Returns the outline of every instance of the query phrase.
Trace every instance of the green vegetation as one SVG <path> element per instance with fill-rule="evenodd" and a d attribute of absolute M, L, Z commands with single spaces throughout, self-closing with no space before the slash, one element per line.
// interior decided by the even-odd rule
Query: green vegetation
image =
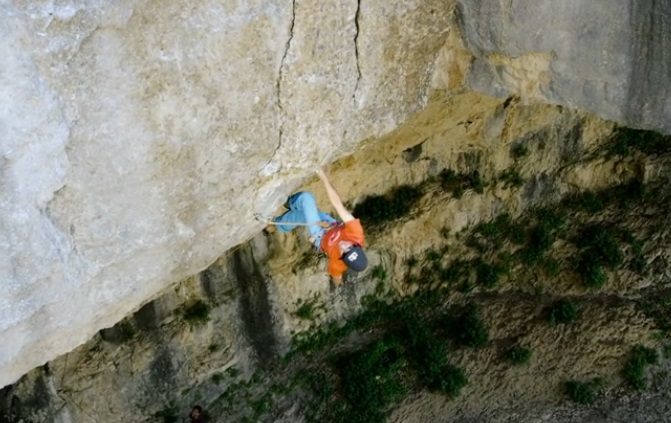
<path fill-rule="evenodd" d="M 379 332 L 379 337 L 368 346 L 352 352 L 337 353 L 330 359 L 328 368 L 308 371 L 309 376 L 301 377 L 303 385 L 310 389 L 315 403 L 309 407 L 312 411 L 310 421 L 330 421 L 337 422 L 364 421 L 383 422 L 387 408 L 419 385 L 431 390 L 456 397 L 467 382 L 467 377 L 460 369 L 449 363 L 450 346 L 479 347 L 488 342 L 488 332 L 473 305 L 455 306 L 441 313 L 442 293 L 434 290 L 420 290 L 415 295 L 388 303 L 374 298 L 368 299 L 365 311 L 342 326 L 330 324 L 296 338 L 295 350 L 306 353 L 327 350 L 353 331 L 360 330 Z"/>
<path fill-rule="evenodd" d="M 561 201 L 561 205 L 569 209 L 585 211 L 591 213 L 596 213 L 602 211 L 606 208 L 606 204 L 604 197 L 591 191 L 582 191 L 584 192 L 573 193 L 568 195 Z"/>
<path fill-rule="evenodd" d="M 177 423 L 179 420 L 178 415 L 179 411 L 176 405 L 172 404 L 162 410 L 161 410 L 154 414 L 154 418 L 162 419 L 163 423 Z"/>
<path fill-rule="evenodd" d="M 639 309 L 649 318 L 654 320 L 658 329 L 660 330 L 663 336 L 668 337 L 671 335 L 671 291 L 667 290 L 654 296 L 651 296 L 639 302 Z"/>
<path fill-rule="evenodd" d="M 579 234 L 576 239 L 576 245 L 583 250 L 583 258 L 589 258 L 593 263 L 605 266 L 612 269 L 620 265 L 623 261 L 623 255 L 612 229 L 598 224 L 585 227 Z"/>
<path fill-rule="evenodd" d="M 525 181 L 517 169 L 513 167 L 511 167 L 499 173 L 498 180 L 502 182 L 504 187 L 509 187 L 516 188 L 520 187 L 524 185 Z"/>
<path fill-rule="evenodd" d="M 525 243 L 525 229 L 522 223 L 513 221 L 509 214 L 505 213 L 500 215 L 495 218 L 494 222 L 498 227 L 501 234 L 508 240 L 514 244 L 519 245 Z"/>
<path fill-rule="evenodd" d="M 601 288 L 607 281 L 607 277 L 605 273 L 600 265 L 592 261 L 590 256 L 588 254 L 581 263 L 579 267 L 581 271 L 582 281 L 584 286 L 588 288 L 595 289 Z"/>
<path fill-rule="evenodd" d="M 450 254 L 440 245 L 406 259 L 405 282 L 413 294 L 402 298 L 381 290 L 363 299 L 362 312 L 345 322 L 330 322 L 295 335 L 292 351 L 281 360 L 286 381 L 272 380 L 274 386 L 264 393 L 251 388 L 254 384 L 269 383 L 271 376 L 259 373 L 247 382 L 240 380 L 228 387 L 222 398 L 235 408 L 245 399 L 247 419 L 253 421 L 272 413 L 279 395 L 299 396 L 308 421 L 353 422 L 383 422 L 388 411 L 405 396 L 419 390 L 428 390 L 455 398 L 469 381 L 467 375 L 453 364 L 455 354 L 462 359 L 474 354 L 462 354 L 466 348 L 505 348 L 507 338 L 489 342 L 490 334 L 478 308 L 491 298 L 524 298 L 544 292 L 555 295 L 577 276 L 587 288 L 598 289 L 607 282 L 607 275 L 625 265 L 641 270 L 645 265 L 642 242 L 630 231 L 624 228 L 626 219 L 643 200 L 651 199 L 650 189 L 635 179 L 621 185 L 602 190 L 575 193 L 556 203 L 544 203 L 515 217 L 503 213 L 457 236 L 466 245 L 450 245 Z M 486 185 L 477 172 L 466 174 L 444 169 L 438 176 L 414 186 L 401 186 L 384 195 L 369 197 L 357 206 L 354 213 L 367 225 L 379 225 L 406 218 L 416 208 L 423 196 L 433 193 L 459 198 L 468 190 L 482 194 Z M 657 360 L 656 351 L 637 346 L 622 373 L 633 387 L 645 387 L 644 367 Z M 544 310 L 543 318 L 553 326 L 575 322 L 580 316 L 579 301 L 561 297 Z M 671 327 L 671 298 L 653 297 L 639 304 L 665 334 Z M 566 383 L 566 391 L 573 401 L 583 404 L 593 404 L 599 383 L 574 380 Z M 517 164 L 500 174 L 500 181 L 509 186 L 520 186 L 525 182 L 517 170 L 518 160 L 530 154 L 526 146 L 516 143 L 509 152 Z M 496 351 L 512 365 L 528 364 L 539 353 L 522 344 Z M 294 315 L 305 320 L 315 320 L 320 309 L 314 297 L 298 303 Z M 380 284 L 389 278 L 388 270 L 379 264 L 371 269 L 371 277 Z M 634 142 L 627 145 L 628 151 L 647 149 Z M 503 293 L 491 292 L 505 283 L 510 284 Z M 573 272 L 570 278 L 556 278 L 562 271 Z M 450 228 L 441 229 L 442 238 L 450 238 Z M 300 371 L 292 367 L 299 359 L 305 364 Z"/>
<path fill-rule="evenodd" d="M 467 174 L 465 173 L 458 173 L 451 169 L 444 169 L 439 176 L 442 189 L 447 192 L 451 192 L 454 197 L 458 199 L 462 197 L 466 189 L 471 189 L 477 193 L 480 194 L 484 192 L 485 183 L 480 176 L 479 172 L 475 171 Z"/>
<path fill-rule="evenodd" d="M 382 264 L 377 264 L 379 265 L 374 266 L 371 272 L 373 278 L 379 281 L 379 282 L 383 282 L 386 280 L 387 276 L 387 272 L 385 268 Z"/>
<path fill-rule="evenodd" d="M 503 272 L 503 270 L 500 266 L 494 265 L 489 264 L 479 260 L 476 266 L 476 280 L 478 284 L 486 288 L 492 288 L 498 283 L 500 276 Z"/>
<path fill-rule="evenodd" d="M 486 345 L 489 340 L 489 335 L 488 330 L 481 318 L 478 307 L 474 303 L 470 303 L 464 306 L 454 306 L 444 315 L 443 322 L 444 326 L 448 328 L 451 338 L 455 341 L 457 345 L 476 348 Z"/>
<path fill-rule="evenodd" d="M 420 290 L 415 295 L 389 302 L 369 297 L 364 312 L 342 325 L 332 323 L 296 337 L 294 353 L 305 353 L 327 352 L 326 367 L 323 360 L 314 367 L 304 369 L 289 386 L 306 388 L 312 393 L 307 407 L 308 421 L 357 422 L 384 422 L 387 409 L 408 393 L 422 387 L 454 398 L 469 381 L 462 370 L 450 363 L 450 351 L 454 348 L 483 347 L 488 341 L 490 335 L 475 304 L 458 305 L 442 310 L 442 294 L 440 290 Z M 351 351 L 341 351 L 335 346 L 350 333 L 359 330 L 380 334 L 367 346 Z M 248 399 L 252 421 L 272 410 L 274 400 L 272 394 Z M 233 384 L 219 400 L 234 404 L 234 390 L 244 397 L 245 384 Z M 249 383 L 259 383 L 262 377 L 252 378 Z"/>
<path fill-rule="evenodd" d="M 253 421 L 258 421 L 260 417 L 268 413 L 271 409 L 273 404 L 272 399 L 272 394 L 268 393 L 259 398 L 256 402 L 255 400 L 251 405 L 253 412 Z"/>
<path fill-rule="evenodd" d="M 489 221 L 491 222 L 483 222 L 478 224 L 474 229 L 474 233 L 482 235 L 484 238 L 489 239 L 496 241 L 500 240 L 502 233 L 501 229 L 497 223 Z"/>
<path fill-rule="evenodd" d="M 527 156 L 529 154 L 529 150 L 526 145 L 525 145 L 521 143 L 517 143 L 512 145 L 510 152 L 510 156 L 515 160 L 520 159 Z"/>
<path fill-rule="evenodd" d="M 656 364 L 658 360 L 658 353 L 656 350 L 639 345 L 635 345 L 630 353 L 630 357 L 625 366 L 623 372 L 623 376 L 630 386 L 636 389 L 641 389 L 645 388 L 646 382 L 645 375 L 645 371 L 649 364 Z"/>
<path fill-rule="evenodd" d="M 636 179 L 633 179 L 628 182 L 595 192 L 590 191 L 586 191 L 569 194 L 560 202 L 560 206 L 571 210 L 582 211 L 590 213 L 595 213 L 603 211 L 609 206 L 613 206 L 617 208 L 623 208 L 630 207 L 644 199 L 646 192 L 645 187 L 642 182 Z"/>
<path fill-rule="evenodd" d="M 406 327 L 407 332 L 410 343 L 408 358 L 419 374 L 422 381 L 430 390 L 444 393 L 453 397 L 459 395 L 461 388 L 467 384 L 467 378 L 460 369 L 449 364 L 448 359 L 447 345 L 445 341 L 440 339 L 424 324 L 420 321 L 408 321 Z"/>
<path fill-rule="evenodd" d="M 532 349 L 517 345 L 508 350 L 506 354 L 506 359 L 510 362 L 515 365 L 521 365 L 528 364 L 531 359 L 532 353 Z"/>
<path fill-rule="evenodd" d="M 212 382 L 218 385 L 224 380 L 224 375 L 221 373 L 217 373 L 219 372 L 212 374 L 211 379 Z"/>
<path fill-rule="evenodd" d="M 453 396 L 457 396 L 460 392 L 461 388 L 466 385 L 467 379 L 461 370 L 449 364 L 447 360 L 447 346 L 445 342 L 440 340 L 431 333 L 430 329 L 420 322 L 415 321 L 408 322 L 407 328 L 410 340 L 410 347 L 409 356 L 423 381 L 429 389 L 447 394 Z"/>
<path fill-rule="evenodd" d="M 579 310 L 575 303 L 567 299 L 561 299 L 556 302 L 548 309 L 547 316 L 547 320 L 551 325 L 566 324 L 571 323 L 578 319 L 579 315 Z"/>
<path fill-rule="evenodd" d="M 402 185 L 393 189 L 385 195 L 378 195 L 366 197 L 363 201 L 354 207 L 353 214 L 359 218 L 364 226 L 374 227 L 400 218 L 406 216 L 417 203 L 423 194 L 422 190 L 420 186 Z"/>
<path fill-rule="evenodd" d="M 225 372 L 229 377 L 234 378 L 235 378 L 241 374 L 241 371 L 235 367 L 229 367 Z"/>
<path fill-rule="evenodd" d="M 628 156 L 634 151 L 639 151 L 647 155 L 666 153 L 671 150 L 671 137 L 665 136 L 653 131 L 642 130 L 620 127 L 613 134 L 607 147 L 606 152 L 608 157 L 617 156 Z"/>
<path fill-rule="evenodd" d="M 440 252 L 432 249 L 430 249 L 425 253 L 426 260 L 434 266 L 439 266 L 443 256 Z"/>
<path fill-rule="evenodd" d="M 547 227 L 542 225 L 533 227 L 529 231 L 527 237 L 527 242 L 525 246 L 519 250 L 519 257 L 522 262 L 527 265 L 534 265 L 540 263 L 552 246 L 554 242 L 554 238 Z"/>
<path fill-rule="evenodd" d="M 209 321 L 210 306 L 202 300 L 198 300 L 186 306 L 183 310 L 182 315 L 183 319 L 193 325 L 200 325 L 205 323 Z"/>
<path fill-rule="evenodd" d="M 385 291 L 385 286 L 384 282 L 386 281 L 387 277 L 387 269 L 381 264 L 377 264 L 379 265 L 374 266 L 371 272 L 372 277 L 377 281 L 375 292 L 376 295 L 382 295 Z"/>
<path fill-rule="evenodd" d="M 413 268 L 414 266 L 418 264 L 419 260 L 414 256 L 411 256 L 406 259 L 406 264 L 409 268 Z"/>
<path fill-rule="evenodd" d="M 599 288 L 603 286 L 607 280 L 607 277 L 603 270 L 603 267 L 614 269 L 623 263 L 624 257 L 612 229 L 599 224 L 588 226 L 582 229 L 576 237 L 575 243 L 577 247 L 581 249 L 581 256 L 579 268 L 584 286 L 590 288 Z"/>
<path fill-rule="evenodd" d="M 541 264 L 543 270 L 547 276 L 554 277 L 560 274 L 561 270 L 561 265 L 559 261 L 553 258 L 549 257 L 544 260 Z"/>
<path fill-rule="evenodd" d="M 666 359 L 670 359 L 671 357 L 671 345 L 667 344 L 663 346 L 663 357 Z"/>
<path fill-rule="evenodd" d="M 548 207 L 542 207 L 531 210 L 529 214 L 524 219 L 529 228 L 526 234 L 526 244 L 518 251 L 517 255 L 521 262 L 527 265 L 535 265 L 540 264 L 552 272 L 559 263 L 546 256 L 551 249 L 559 233 L 564 229 L 566 218 L 565 212 L 560 209 L 555 209 Z"/>
<path fill-rule="evenodd" d="M 559 208 L 547 206 L 549 207 L 541 207 L 533 209 L 530 213 L 537 223 L 537 225 L 545 228 L 551 232 L 556 232 L 563 229 L 567 219 L 566 212 Z"/>
<path fill-rule="evenodd" d="M 386 422 L 385 413 L 386 407 L 395 401 L 403 398 L 407 391 L 400 374 L 402 369 L 406 364 L 404 360 L 401 345 L 396 339 L 378 341 L 366 350 L 341 358 L 336 365 L 341 369 L 342 385 L 344 397 L 347 402 L 348 421 L 357 422 Z M 319 396 L 325 396 L 333 392 L 329 390 Z M 329 386 L 322 383 L 322 389 Z"/>
<path fill-rule="evenodd" d="M 492 221 L 479 223 L 474 229 L 474 233 L 479 234 L 491 243 L 493 247 L 500 247 L 506 240 L 516 244 L 521 244 L 525 242 L 525 230 L 523 225 L 517 222 L 513 221 L 509 214 L 505 213 L 498 216 Z"/>
<path fill-rule="evenodd" d="M 469 267 L 470 263 L 464 260 L 453 260 L 448 266 L 441 269 L 439 277 L 442 282 L 457 282 L 461 281 L 465 277 L 467 277 L 470 271 Z"/>
<path fill-rule="evenodd" d="M 585 405 L 589 405 L 593 403 L 595 399 L 595 389 L 598 385 L 593 382 L 585 382 L 574 380 L 566 382 L 566 391 L 572 401 Z"/>
<path fill-rule="evenodd" d="M 498 216 L 492 221 L 482 222 L 475 226 L 471 234 L 466 241 L 467 245 L 471 246 L 481 253 L 488 253 L 500 249 L 508 242 L 517 245 L 523 244 L 526 240 L 526 232 L 523 224 L 512 220 L 511 216 L 505 213 Z"/>
<path fill-rule="evenodd" d="M 297 302 L 297 308 L 292 314 L 300 319 L 312 321 L 316 319 L 319 313 L 325 309 L 325 304 L 319 304 L 320 295 L 316 293 L 311 298 L 305 299 L 299 299 Z"/>
<path fill-rule="evenodd" d="M 619 185 L 607 190 L 603 191 L 602 195 L 605 197 L 606 201 L 620 208 L 630 207 L 640 202 L 644 198 L 646 191 L 644 184 L 639 179 L 634 179 L 626 183 Z"/>
<path fill-rule="evenodd" d="M 133 339 L 136 333 L 135 326 L 134 328 L 133 324 L 127 321 L 125 321 L 120 324 L 119 328 L 122 341 L 123 342 L 127 342 Z"/>

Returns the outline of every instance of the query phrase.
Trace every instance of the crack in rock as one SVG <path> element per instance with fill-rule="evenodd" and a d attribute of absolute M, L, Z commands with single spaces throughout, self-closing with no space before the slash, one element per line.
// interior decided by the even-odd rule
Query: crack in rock
<path fill-rule="evenodd" d="M 284 67 L 286 58 L 287 58 L 294 35 L 294 31 L 296 16 L 296 0 L 292 0 L 292 4 L 291 19 L 289 27 L 289 35 L 285 45 L 285 50 L 280 62 L 276 87 L 277 95 L 277 104 L 279 111 L 279 117 L 280 121 L 278 135 L 278 143 L 271 156 L 264 166 L 260 173 L 262 175 L 270 175 L 280 169 L 278 165 L 273 166 L 272 163 L 277 155 L 282 145 L 283 136 L 284 114 L 284 108 L 282 102 L 282 80 Z"/>
<path fill-rule="evenodd" d="M 296 16 L 296 0 L 292 0 L 292 13 L 291 20 L 289 28 L 289 36 L 285 44 L 285 50 L 280 62 L 277 84 L 277 99 L 278 107 L 282 113 L 283 109 L 281 95 L 281 83 L 283 74 L 283 70 L 286 58 L 288 55 L 290 48 L 291 42 L 294 36 L 294 31 Z"/>
<path fill-rule="evenodd" d="M 358 88 L 362 75 L 360 66 L 359 55 L 359 42 L 360 26 L 361 4 L 361 0 L 357 0 L 357 8 L 356 8 L 354 24 L 355 24 L 354 45 L 355 58 L 356 62 L 357 75 L 357 79 L 355 85 L 354 92 L 352 98 L 356 99 Z"/>

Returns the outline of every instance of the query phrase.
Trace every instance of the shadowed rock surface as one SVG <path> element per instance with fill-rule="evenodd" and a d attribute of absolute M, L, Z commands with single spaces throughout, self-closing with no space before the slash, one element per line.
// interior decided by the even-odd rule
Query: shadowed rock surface
<path fill-rule="evenodd" d="M 361 311 L 363 299 L 385 286 L 402 296 L 418 286 L 405 284 L 405 259 L 438 246 L 446 238 L 505 212 L 515 214 L 578 189 L 599 189 L 632 180 L 643 182 L 668 180 L 665 138 L 634 135 L 633 145 L 607 145 L 617 123 L 671 133 L 670 3 L 659 1 L 377 1 L 311 4 L 288 0 L 246 2 L 206 1 L 195 4 L 174 1 L 57 3 L 11 1 L 0 7 L 1 52 L 0 93 L 7 107 L 0 108 L 0 216 L 0 274 L 5 282 L 0 299 L 0 362 L 1 410 L 9 421 L 62 422 L 169 419 L 196 402 L 207 404 L 231 421 L 252 415 L 268 421 L 304 417 L 305 410 L 287 400 L 270 416 L 263 395 L 252 405 L 237 397 L 238 410 L 226 409 L 229 393 L 254 380 L 249 398 L 265 393 L 261 373 L 276 371 L 293 335 L 314 325 L 345 321 Z M 408 218 L 369 235 L 371 267 L 367 274 L 348 276 L 343 290 L 329 286 L 322 264 L 299 235 L 261 238 L 254 212 L 270 217 L 290 192 L 301 186 L 326 197 L 311 176 L 315 167 L 330 163 L 337 188 L 352 207 L 372 195 L 388 194 L 401 185 L 433 186 L 435 198 L 424 192 Z M 498 418 L 519 412 L 482 379 L 476 394 L 451 403 L 431 395 L 408 399 L 397 411 L 418 420 Z M 654 277 L 642 280 L 611 271 L 605 290 L 614 295 L 635 296 L 640 288 L 665 284 L 659 278 L 668 274 L 667 251 L 660 247 L 646 261 Z M 612 395 L 599 404 L 616 410 L 611 419 L 626 419 L 639 404 L 657 404 L 641 420 L 663 413 L 662 394 Z M 650 322 L 628 309 L 622 316 L 634 319 L 633 331 L 618 335 L 622 346 L 650 338 Z M 558 414 L 556 378 L 537 409 Z M 606 350 L 602 373 L 612 371 L 625 352 Z M 570 281 L 559 280 L 557 295 L 582 295 Z M 632 218 L 653 243 L 666 239 L 666 232 L 652 233 Z M 522 407 L 519 418 L 537 419 L 530 407 Z M 471 405 L 476 397 L 487 399 L 488 411 Z M 510 386 L 535 392 L 518 379 L 509 379 Z M 456 237 L 439 248 L 461 249 Z M 651 220 L 656 214 L 645 208 L 639 215 Z M 375 266 L 386 268 L 384 284 Z M 580 414 L 570 407 L 566 422 Z M 490 368 L 473 366 L 472 372 L 488 372 Z"/>

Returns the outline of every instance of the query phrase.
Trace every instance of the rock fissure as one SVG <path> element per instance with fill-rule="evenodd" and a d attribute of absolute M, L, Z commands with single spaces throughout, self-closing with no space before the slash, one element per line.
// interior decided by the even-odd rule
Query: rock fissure
<path fill-rule="evenodd" d="M 352 98 L 356 99 L 356 97 L 360 81 L 362 77 L 361 69 L 360 64 L 359 38 L 361 30 L 360 26 L 361 8 L 361 0 L 357 0 L 357 6 L 355 14 L 354 22 L 355 28 L 355 32 L 353 41 L 357 73 L 357 77 Z"/>
<path fill-rule="evenodd" d="M 0 120 L 13 123 L 0 130 L 10 142 L 0 163 L 7 182 L 2 187 L 9 224 L 2 226 L 8 288 L 0 298 L 0 331 L 7 346 L 0 355 L 0 387 L 25 376 L 12 390 L 21 398 L 32 398 L 28 390 L 44 362 L 54 359 L 54 384 L 71 386 L 75 402 L 100 421 L 142 418 L 196 401 L 196 394 L 214 395 L 220 382 L 231 386 L 237 374 L 245 378 L 258 366 L 255 350 L 267 355 L 264 337 L 249 340 L 247 331 L 265 331 L 282 350 L 289 332 L 309 325 L 291 314 L 296 300 L 319 292 L 339 319 L 350 314 L 366 291 L 359 280 L 352 291 L 329 292 L 322 271 L 283 273 L 276 284 L 269 269 L 232 276 L 231 264 L 202 288 L 194 275 L 258 232 L 258 221 L 240 218 L 253 210 L 267 215 L 318 162 L 324 166 L 351 151 L 367 150 L 365 159 L 348 159 L 330 169 L 344 196 L 356 205 L 366 195 L 385 191 L 394 183 L 415 183 L 447 166 L 460 171 L 479 170 L 487 183 L 501 177 L 500 187 L 458 180 L 448 207 L 431 209 L 431 220 L 412 210 L 405 225 L 384 237 L 389 246 L 405 242 L 394 254 L 399 260 L 430 247 L 444 228 L 460 230 L 508 206 L 513 214 L 526 206 L 569 190 L 608 185 L 615 178 L 625 179 L 637 172 L 630 162 L 565 167 L 615 125 L 587 115 L 585 125 L 576 127 L 537 103 L 562 104 L 573 116 L 581 108 L 632 126 L 668 130 L 669 10 L 669 3 L 657 0 L 630 8 L 634 0 L 616 0 L 611 14 L 585 0 L 485 3 L 466 0 L 443 2 L 360 1 L 331 5 L 282 1 L 263 6 L 217 0 L 204 0 L 188 7 L 172 0 L 134 5 L 123 1 L 90 6 L 21 5 L 0 12 L 7 47 L 0 84 L 10 105 L 0 113 Z M 663 283 L 669 282 L 668 251 L 649 252 L 647 243 L 632 266 L 647 268 Z M 629 293 L 648 280 L 606 271 L 615 288 Z M 212 311 L 196 323 L 183 318 L 195 297 Z M 517 120 L 492 110 L 503 96 L 522 100 L 508 108 Z M 35 421 L 88 421 L 77 407 L 68 413 Z M 432 113 L 403 127 L 397 126 L 427 102 Z M 639 176 L 646 180 L 665 171 L 664 166 L 644 164 Z M 373 139 L 391 131 L 396 144 L 370 149 Z M 152 361 L 161 344 L 169 345 L 171 360 Z M 470 153 L 497 151 L 490 165 Z M 160 377 L 158 388 L 151 379 L 136 383 L 151 368 Z M 428 137 L 425 148 L 402 155 L 403 151 Z M 451 17 L 455 4 L 465 16 L 456 23 Z M 567 168 L 567 180 L 558 182 L 553 175 Z M 270 306 L 257 321 L 241 321 Z M 83 346 L 67 360 L 53 358 Z M 140 307 L 161 295 L 155 309 Z M 568 138 L 545 143 L 559 131 Z M 95 395 L 114 407 L 91 403 Z M 134 410 L 133 401 L 144 402 L 144 410 Z M 445 93 L 443 106 L 430 102 Z M 455 38 L 445 43 L 443 35 L 448 30 Z M 437 85 L 426 86 L 433 71 Z M 168 396 L 164 385 L 174 383 Z"/>
<path fill-rule="evenodd" d="M 270 157 L 266 162 L 263 167 L 264 170 L 268 169 L 268 171 L 272 172 L 272 169 L 269 169 L 274 160 L 282 146 L 283 132 L 282 124 L 280 124 L 280 127 L 278 131 L 278 142 L 272 153 Z"/>
<path fill-rule="evenodd" d="M 291 13 L 291 18 L 289 26 L 289 32 L 282 57 L 280 63 L 276 87 L 277 99 L 277 103 L 279 114 L 279 118 L 278 141 L 277 146 L 274 150 L 270 158 L 265 164 L 264 168 L 270 165 L 275 158 L 282 145 L 284 131 L 283 130 L 285 117 L 285 112 L 282 97 L 282 81 L 284 74 L 284 70 L 285 62 L 290 50 L 292 41 L 294 37 L 294 32 L 296 17 L 296 0 L 292 0 Z"/>
<path fill-rule="evenodd" d="M 283 74 L 283 68 L 291 46 L 292 39 L 293 41 L 296 16 L 296 0 L 292 0 L 292 4 L 291 19 L 289 26 L 289 33 L 285 46 L 284 52 L 280 62 L 279 73 L 277 84 L 278 105 L 282 111 L 281 88 L 281 82 Z"/>

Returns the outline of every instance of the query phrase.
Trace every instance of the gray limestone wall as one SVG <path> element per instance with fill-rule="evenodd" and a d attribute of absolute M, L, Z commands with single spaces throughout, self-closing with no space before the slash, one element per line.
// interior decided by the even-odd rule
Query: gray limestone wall
<path fill-rule="evenodd" d="M 487 1 L 461 0 L 458 4 L 459 22 L 464 41 L 474 58 L 468 83 L 473 89 L 499 96 L 519 94 L 518 83 L 535 75 L 529 67 L 520 72 L 492 58 L 498 55 L 523 61 L 530 55 L 538 55 L 547 59 L 547 67 L 538 79 L 539 86 L 535 93 L 535 100 L 590 110 L 606 118 L 635 127 L 653 129 L 667 133 L 671 132 L 671 4 L 665 1 L 609 0 L 567 0 L 563 1 L 541 0 L 491 0 Z"/>

